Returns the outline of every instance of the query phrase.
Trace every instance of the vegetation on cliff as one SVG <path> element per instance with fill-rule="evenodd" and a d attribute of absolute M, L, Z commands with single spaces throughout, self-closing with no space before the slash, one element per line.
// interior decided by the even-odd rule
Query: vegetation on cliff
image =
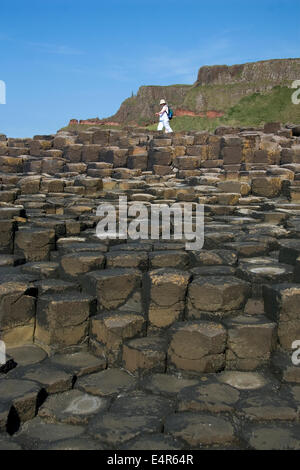
<path fill-rule="evenodd" d="M 183 130 L 202 129 L 213 130 L 220 125 L 259 126 L 269 121 L 275 121 L 300 123 L 300 106 L 292 104 L 291 96 L 294 91 L 290 88 L 294 80 L 300 79 L 300 59 L 275 59 L 270 60 L 231 66 L 221 65 L 200 67 L 197 80 L 193 85 L 147 86 L 140 87 L 136 96 L 132 96 L 124 101 L 115 115 L 103 120 L 101 125 L 116 122 L 121 126 L 136 125 L 144 127 L 149 125 L 152 130 L 156 127 L 155 113 L 158 109 L 158 103 L 162 97 L 166 99 L 175 112 L 179 110 L 178 115 L 172 122 L 173 130 Z M 218 114 L 223 117 L 212 117 Z"/>
<path fill-rule="evenodd" d="M 292 103 L 291 97 L 293 90 L 287 87 L 276 86 L 269 92 L 265 94 L 258 93 L 254 93 L 241 99 L 236 105 L 231 107 L 222 117 L 212 119 L 195 116 L 180 116 L 173 119 L 172 124 L 173 131 L 190 130 L 213 130 L 220 125 L 241 126 L 249 127 L 253 126 L 258 127 L 263 125 L 267 122 L 278 121 L 285 123 L 291 122 L 296 124 L 300 124 L 300 105 L 296 105 Z M 157 124 L 149 125 L 149 129 L 155 129 Z"/>

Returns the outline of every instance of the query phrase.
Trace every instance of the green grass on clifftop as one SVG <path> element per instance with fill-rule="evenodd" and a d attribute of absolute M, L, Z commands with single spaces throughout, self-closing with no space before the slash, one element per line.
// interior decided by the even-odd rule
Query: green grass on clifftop
<path fill-rule="evenodd" d="M 291 100 L 292 93 L 295 91 L 287 87 L 282 87 L 278 86 L 273 88 L 270 93 L 264 94 L 256 93 L 242 98 L 237 105 L 231 107 L 223 117 L 211 119 L 198 117 L 186 116 L 175 117 L 171 123 L 173 131 L 207 130 L 212 131 L 217 127 L 221 125 L 253 127 L 258 127 L 265 124 L 266 122 L 279 121 L 284 124 L 288 122 L 300 124 L 300 105 L 293 104 Z M 147 128 L 152 130 L 156 129 L 157 125 L 153 124 Z"/>
<path fill-rule="evenodd" d="M 292 104 L 291 97 L 294 90 L 290 88 L 277 86 L 273 88 L 270 92 L 264 94 L 256 93 L 244 97 L 234 106 L 228 109 L 223 117 L 211 119 L 194 116 L 185 116 L 175 117 L 171 122 L 171 126 L 174 131 L 179 131 L 202 130 L 214 131 L 218 126 L 225 125 L 237 127 L 259 127 L 263 125 L 267 122 L 279 121 L 283 124 L 288 123 L 300 124 L 300 105 Z M 66 126 L 63 130 L 77 131 L 84 130 L 94 126 L 85 124 L 78 124 L 76 125 Z M 158 123 L 148 125 L 148 130 L 156 130 Z M 141 118 L 137 123 L 141 126 L 147 125 Z M 102 129 L 112 128 L 111 126 L 101 125 Z M 114 128 L 122 130 L 122 126 Z M 133 101 L 135 97 L 128 99 Z"/>
<path fill-rule="evenodd" d="M 258 93 L 243 98 L 238 104 L 228 110 L 226 117 L 228 119 L 232 119 L 246 124 L 247 125 L 259 125 L 266 122 L 275 121 L 279 121 L 283 123 L 290 122 L 300 123 L 300 105 L 293 104 L 291 100 L 292 93 L 295 91 L 287 87 L 282 87 L 278 86 L 273 88 L 271 92 L 263 95 Z"/>

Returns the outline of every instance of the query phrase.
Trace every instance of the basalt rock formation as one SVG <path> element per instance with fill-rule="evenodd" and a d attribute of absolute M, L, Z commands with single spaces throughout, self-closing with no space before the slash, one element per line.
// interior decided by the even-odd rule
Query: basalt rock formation
<path fill-rule="evenodd" d="M 300 149 L 299 128 L 282 127 L 279 123 L 269 123 L 262 129 L 218 128 L 215 133 L 197 132 L 163 135 L 159 133 L 91 128 L 86 131 L 36 136 L 32 139 L 15 139 L 0 135 L 0 338 L 6 345 L 6 362 L 0 365 L 0 449 L 7 449 L 225 449 L 299 449 L 300 370 L 294 342 L 300 340 Z M 97 209 L 102 203 L 118 208 L 120 196 L 126 196 L 130 205 L 140 201 L 149 212 L 153 206 L 191 203 L 204 205 L 204 246 L 200 249 L 186 250 L 187 232 L 179 240 L 172 237 L 175 224 L 171 221 L 171 238 L 137 239 L 109 237 L 100 240 L 95 232 L 101 217 Z"/>
<path fill-rule="evenodd" d="M 163 97 L 171 104 L 175 111 L 180 108 L 180 115 L 202 115 L 213 117 L 224 114 L 230 108 L 238 103 L 244 97 L 256 93 L 267 93 L 277 86 L 291 86 L 292 82 L 300 78 L 300 59 L 276 59 L 230 66 L 224 65 L 204 66 L 199 69 L 197 80 L 193 85 L 153 86 L 141 86 L 136 95 L 125 100 L 116 114 L 108 119 L 119 123 L 138 122 L 148 123 L 153 121 L 153 116 L 156 111 L 159 100 Z"/>

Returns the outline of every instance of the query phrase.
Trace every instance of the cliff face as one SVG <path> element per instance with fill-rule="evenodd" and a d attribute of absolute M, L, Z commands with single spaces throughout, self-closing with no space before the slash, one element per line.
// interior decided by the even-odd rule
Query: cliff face
<path fill-rule="evenodd" d="M 239 102 L 243 97 L 256 93 L 266 93 L 270 91 L 276 86 L 290 86 L 293 80 L 300 79 L 300 58 L 294 59 L 277 59 L 230 66 L 224 65 L 204 66 L 199 69 L 197 80 L 193 85 L 153 86 L 142 86 L 136 96 L 129 98 L 122 103 L 118 112 L 108 120 L 123 123 L 135 122 L 144 123 L 155 121 L 154 113 L 158 110 L 158 103 L 161 98 L 165 98 L 175 111 L 180 109 L 180 115 L 187 114 L 195 114 L 208 116 L 218 114 L 222 115 L 231 107 Z"/>
<path fill-rule="evenodd" d="M 156 120 L 155 114 L 158 110 L 159 106 L 159 102 L 161 98 L 165 98 L 174 108 L 178 108 L 183 102 L 188 92 L 192 87 L 192 85 L 175 85 L 173 86 L 143 86 L 139 88 L 137 95 L 127 99 L 122 103 L 118 112 L 109 119 L 119 122 L 139 122 Z"/>
<path fill-rule="evenodd" d="M 294 80 L 299 78 L 300 68 L 300 58 L 296 59 L 276 59 L 230 66 L 225 65 L 209 66 L 204 66 L 199 69 L 197 80 L 195 84 L 197 86 L 212 85 L 221 85 L 248 82 L 268 82 L 274 86 L 290 80 Z"/>

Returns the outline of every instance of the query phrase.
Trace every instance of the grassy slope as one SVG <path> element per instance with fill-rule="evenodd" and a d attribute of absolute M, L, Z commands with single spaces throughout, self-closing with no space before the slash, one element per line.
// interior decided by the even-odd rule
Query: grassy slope
<path fill-rule="evenodd" d="M 230 108 L 223 117 L 212 119 L 197 117 L 186 116 L 176 117 L 172 120 L 171 125 L 174 131 L 205 130 L 214 131 L 215 128 L 221 125 L 226 125 L 252 127 L 257 127 L 262 125 L 266 122 L 279 121 L 283 123 L 292 122 L 290 123 L 300 124 L 300 105 L 294 105 L 291 100 L 291 94 L 295 91 L 287 87 L 282 87 L 278 86 L 273 88 L 271 92 L 265 94 L 255 93 L 243 98 L 234 106 Z M 63 128 L 63 130 L 84 130 L 94 126 L 88 125 L 73 125 Z M 147 127 L 151 130 L 156 130 L 158 124 L 154 124 Z M 104 129 L 111 126 L 101 126 Z M 114 128 L 119 130 L 122 126 Z"/>
<path fill-rule="evenodd" d="M 244 126 L 253 126 L 258 127 L 266 122 L 279 121 L 283 123 L 292 122 L 290 123 L 300 124 L 300 105 L 294 105 L 291 100 L 291 95 L 295 90 L 285 87 L 273 87 L 271 92 L 264 94 L 256 93 L 245 97 L 240 100 L 238 104 L 230 108 L 224 116 L 220 118 L 211 119 L 198 117 L 182 116 L 173 119 L 171 124 L 174 131 L 205 130 L 212 130 L 221 125 Z M 156 125 L 150 125 L 149 129 L 156 129 Z"/>

